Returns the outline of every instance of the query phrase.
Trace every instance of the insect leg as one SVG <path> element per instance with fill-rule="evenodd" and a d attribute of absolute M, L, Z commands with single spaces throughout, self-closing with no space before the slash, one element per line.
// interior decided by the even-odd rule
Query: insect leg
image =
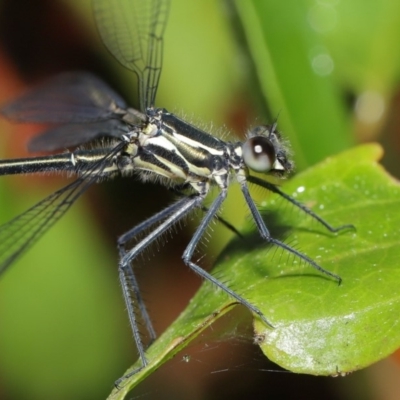
<path fill-rule="evenodd" d="M 148 362 L 145 356 L 145 352 L 140 335 L 134 308 L 134 299 L 132 296 L 131 289 L 137 297 L 138 286 L 131 288 L 131 278 L 134 274 L 131 265 L 135 258 L 159 237 L 167 231 L 174 225 L 196 208 L 200 207 L 204 197 L 198 193 L 189 197 L 182 198 L 176 203 L 164 210 L 166 219 L 162 222 L 150 233 L 145 237 L 135 246 L 130 250 L 124 254 L 119 263 L 119 275 L 130 322 L 133 334 L 138 350 L 142 366 L 130 372 L 121 378 L 116 382 L 116 386 L 125 379 L 133 375 L 146 366 Z M 149 220 L 154 224 L 158 222 L 156 216 L 158 215 L 161 220 L 160 214 L 164 214 L 161 212 Z M 150 225 L 146 220 L 141 226 L 141 231 Z"/>
<path fill-rule="evenodd" d="M 193 236 L 189 244 L 186 248 L 182 256 L 184 263 L 190 267 L 195 272 L 203 278 L 209 281 L 235 299 L 239 303 L 243 305 L 262 319 L 264 323 L 272 327 L 272 326 L 260 310 L 234 291 L 221 282 L 213 276 L 191 261 L 193 254 L 199 242 L 211 220 L 213 219 L 220 208 L 227 195 L 227 189 L 221 191 L 218 196 L 211 205 Z"/>
<path fill-rule="evenodd" d="M 119 237 L 117 244 L 121 261 L 125 257 L 127 253 L 125 245 L 136 236 L 164 220 L 170 215 L 179 210 L 186 201 L 185 197 L 144 221 Z M 128 263 L 125 269 L 125 278 L 129 284 L 129 286 L 135 295 L 136 301 L 147 330 L 150 336 L 150 344 L 155 340 L 156 334 L 149 315 L 142 297 L 140 291 L 138 283 L 132 268 L 131 263 Z"/>
<path fill-rule="evenodd" d="M 260 213 L 251 197 L 246 184 L 242 182 L 241 187 L 242 192 L 253 217 L 261 237 L 269 243 L 272 243 L 284 249 L 303 260 L 314 268 L 322 273 L 331 277 L 341 283 L 341 278 L 337 275 L 323 268 L 310 258 L 309 257 L 280 241 L 271 237 L 270 233 L 264 222 Z"/>
<path fill-rule="evenodd" d="M 338 227 L 334 227 L 310 209 L 300 202 L 295 199 L 291 196 L 281 191 L 277 186 L 272 184 L 268 182 L 253 176 L 247 176 L 247 181 L 271 191 L 277 194 L 297 207 L 316 220 L 331 232 L 335 233 L 344 230 L 350 229 L 355 230 L 354 225 L 350 224 L 343 225 Z"/>

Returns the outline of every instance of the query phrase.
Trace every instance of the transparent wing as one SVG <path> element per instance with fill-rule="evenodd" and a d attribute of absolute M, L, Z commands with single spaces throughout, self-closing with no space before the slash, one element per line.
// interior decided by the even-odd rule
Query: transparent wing
<path fill-rule="evenodd" d="M 13 262 L 27 250 L 56 222 L 60 219 L 81 194 L 83 194 L 89 186 L 96 182 L 98 178 L 97 172 L 103 170 L 107 167 L 115 154 L 125 145 L 122 141 L 107 155 L 101 160 L 93 164 L 80 178 L 49 196 L 22 214 L 0 227 L 0 274 L 4 272 Z"/>
<path fill-rule="evenodd" d="M 74 147 L 87 143 L 93 140 L 105 137 L 110 137 L 121 138 L 122 135 L 127 133 L 129 130 L 128 126 L 123 122 L 116 119 L 109 119 L 111 120 L 91 123 L 62 125 L 50 129 L 30 140 L 28 144 L 28 150 L 31 152 L 50 152 L 67 148 Z"/>
<path fill-rule="evenodd" d="M 49 196 L 33 207 L 14 219 L 0 227 L 0 274 L 4 272 L 15 260 L 28 249 L 60 218 L 61 218 L 73 203 L 86 188 L 83 180 L 78 180 Z"/>
<path fill-rule="evenodd" d="M 122 108 L 127 108 L 124 100 L 107 85 L 97 77 L 89 73 L 81 72 L 71 72 L 58 75 L 49 79 L 12 102 L 2 107 L 0 111 L 7 118 L 21 122 L 56 123 L 69 123 L 90 122 L 106 120 L 115 116 L 115 106 Z"/>
<path fill-rule="evenodd" d="M 100 34 L 105 45 L 120 63 L 137 74 L 139 81 L 140 111 L 144 111 L 149 107 L 154 105 L 155 98 L 162 67 L 163 37 L 169 9 L 170 0 L 93 0 L 94 13 Z"/>

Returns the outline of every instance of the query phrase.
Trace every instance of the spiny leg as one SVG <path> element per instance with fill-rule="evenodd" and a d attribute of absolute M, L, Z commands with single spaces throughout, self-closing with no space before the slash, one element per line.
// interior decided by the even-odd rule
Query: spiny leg
<path fill-rule="evenodd" d="M 180 208 L 186 199 L 181 199 L 136 226 L 119 237 L 117 244 L 121 261 L 127 254 L 125 246 L 128 242 L 141 233 L 151 228 L 152 226 L 157 224 L 164 220 L 170 215 Z M 140 313 L 150 337 L 150 345 L 156 338 L 156 334 L 142 296 L 140 290 L 137 280 L 132 268 L 131 263 L 129 263 L 125 269 L 125 280 L 129 288 L 133 291 Z"/>
<path fill-rule="evenodd" d="M 243 235 L 229 222 L 222 217 L 218 215 L 215 215 L 215 219 L 233 233 L 240 238 L 243 238 Z M 188 184 L 183 184 L 183 185 L 176 187 L 170 188 L 170 190 L 179 195 L 182 196 L 184 195 L 184 190 L 189 188 L 191 186 Z M 205 205 L 201 206 L 201 209 L 204 213 L 208 212 L 208 208 Z"/>
<path fill-rule="evenodd" d="M 221 282 L 216 278 L 191 261 L 194 252 L 198 244 L 206 230 L 211 220 L 213 219 L 220 208 L 227 195 L 226 189 L 221 191 L 218 196 L 211 205 L 194 234 L 190 242 L 186 248 L 182 256 L 184 263 L 188 266 L 195 272 L 203 278 L 209 281 L 214 285 L 233 297 L 236 301 L 246 307 L 255 314 L 268 326 L 273 327 L 260 310 L 241 296 Z"/>
<path fill-rule="evenodd" d="M 129 251 L 125 253 L 124 257 L 120 260 L 119 267 L 121 284 L 131 326 L 134 338 L 138 349 L 139 355 L 142 365 L 116 381 L 115 384 L 118 388 L 121 382 L 143 369 L 148 363 L 145 354 L 144 347 L 141 340 L 134 308 L 133 306 L 134 302 L 130 292 L 129 283 L 130 276 L 133 272 L 131 265 L 135 258 L 140 254 L 159 237 L 167 231 L 174 225 L 196 208 L 200 208 L 204 197 L 200 193 L 189 197 L 185 197 L 165 210 L 175 210 L 172 213 L 168 212 L 169 216 L 162 222 L 149 234 L 144 238 L 134 247 Z M 153 224 L 158 221 L 152 216 Z M 143 227 L 146 225 L 146 221 L 140 225 Z M 134 230 L 139 228 L 134 228 Z"/>
<path fill-rule="evenodd" d="M 354 230 L 356 229 L 353 224 L 348 224 L 337 227 L 334 227 L 310 209 L 300 202 L 295 199 L 291 196 L 281 191 L 277 186 L 270 183 L 259 178 L 252 176 L 247 176 L 247 181 L 271 191 L 272 192 L 277 194 L 294 205 L 299 208 L 322 225 L 328 230 L 333 233 L 337 233 L 337 232 L 350 229 Z"/>
<path fill-rule="evenodd" d="M 255 222 L 261 237 L 269 243 L 272 243 L 284 249 L 303 260 L 314 268 L 320 272 L 333 278 L 338 281 L 339 285 L 341 282 L 341 278 L 337 275 L 323 268 L 319 265 L 313 260 L 307 256 L 282 242 L 278 240 L 273 238 L 270 233 L 264 222 L 260 213 L 251 197 L 246 184 L 242 182 L 241 189 Z"/>

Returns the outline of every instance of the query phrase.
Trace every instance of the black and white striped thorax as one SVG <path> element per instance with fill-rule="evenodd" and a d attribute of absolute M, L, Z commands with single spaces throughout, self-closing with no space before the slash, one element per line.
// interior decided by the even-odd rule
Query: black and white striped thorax
<path fill-rule="evenodd" d="M 235 176 L 239 183 L 245 181 L 249 169 L 259 172 L 264 172 L 279 176 L 284 176 L 292 170 L 292 164 L 288 157 L 288 152 L 275 125 L 267 126 L 258 126 L 250 131 L 247 138 L 244 142 L 226 142 L 182 120 L 175 115 L 161 108 L 156 109 L 150 108 L 147 111 L 147 119 L 138 130 L 138 125 L 132 126 L 132 130 L 126 136 L 127 144 L 115 161 L 122 175 L 133 171 L 140 172 L 143 180 L 160 179 L 167 185 L 182 184 L 188 184 L 198 193 L 206 195 L 211 185 L 216 185 L 222 189 L 227 189 L 231 178 Z"/>

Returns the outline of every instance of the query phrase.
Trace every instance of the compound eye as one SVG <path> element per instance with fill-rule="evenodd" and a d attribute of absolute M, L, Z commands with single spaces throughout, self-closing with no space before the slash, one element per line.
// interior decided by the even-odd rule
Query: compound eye
<path fill-rule="evenodd" d="M 267 172 L 271 170 L 275 162 L 276 158 L 275 150 L 273 145 L 269 139 L 263 136 L 255 136 L 248 139 L 243 145 L 242 150 L 244 163 L 251 169 L 257 172 Z"/>

